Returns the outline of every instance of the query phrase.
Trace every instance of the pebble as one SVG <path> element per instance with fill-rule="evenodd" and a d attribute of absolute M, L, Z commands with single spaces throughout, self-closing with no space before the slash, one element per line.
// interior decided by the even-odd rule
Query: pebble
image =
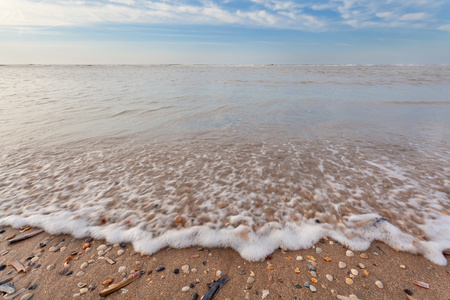
<path fill-rule="evenodd" d="M 73 293 L 73 298 L 79 297 L 82 295 L 79 293 L 75 293 L 74 295 Z"/>
<path fill-rule="evenodd" d="M 286 246 L 284 245 L 280 245 L 280 249 L 286 251 L 288 250 Z"/>
<path fill-rule="evenodd" d="M 185 286 L 182 288 L 182 292 L 187 292 L 191 289 L 190 288 L 189 286 Z"/>
<path fill-rule="evenodd" d="M 298 261 L 303 261 L 303 257 L 301 256 L 297 256 L 296 259 Z"/>
<path fill-rule="evenodd" d="M 197 268 L 192 268 L 191 271 L 193 273 L 197 273 Z"/>
<path fill-rule="evenodd" d="M 346 256 L 349 257 L 353 257 L 355 255 L 353 251 L 349 250 L 346 251 Z"/>
<path fill-rule="evenodd" d="M 222 275 L 222 271 L 221 270 L 217 270 L 216 273 L 216 277 L 220 277 Z"/>
<path fill-rule="evenodd" d="M 308 281 L 307 280 L 304 284 L 304 286 L 308 288 L 311 284 L 312 286 L 312 283 Z"/>
<path fill-rule="evenodd" d="M 310 285 L 309 288 L 311 291 L 312 292 L 317 292 L 317 288 L 313 285 Z"/>
<path fill-rule="evenodd" d="M 316 248 L 316 253 L 318 254 L 322 253 L 322 249 L 319 247 Z"/>
<path fill-rule="evenodd" d="M 361 269 L 365 269 L 365 265 L 361 263 L 358 264 L 358 265 Z"/>
<path fill-rule="evenodd" d="M 173 273 L 175 274 L 179 274 L 180 272 L 181 271 L 177 268 L 178 269 L 174 269 Z"/>
<path fill-rule="evenodd" d="M 351 273 L 356 276 L 360 273 L 355 269 L 351 269 Z"/>
<path fill-rule="evenodd" d="M 380 254 L 377 252 L 373 252 L 374 255 L 378 256 Z"/>
<path fill-rule="evenodd" d="M 51 270 L 55 268 L 55 265 L 52 264 L 47 266 L 47 270 Z"/>
<path fill-rule="evenodd" d="M 89 259 L 88 264 L 92 264 L 95 263 L 95 260 L 90 260 Z"/>
<path fill-rule="evenodd" d="M 360 257 L 364 259 L 368 259 L 368 255 L 366 253 L 362 253 L 361 255 L 360 253 Z"/>
<path fill-rule="evenodd" d="M 339 262 L 338 266 L 340 266 L 338 267 L 342 269 L 346 268 L 346 263 L 342 262 Z"/>
<path fill-rule="evenodd" d="M 120 256 L 126 251 L 122 249 L 120 249 L 117 251 L 117 255 Z"/>
<path fill-rule="evenodd" d="M 179 216 L 179 215 L 175 217 L 174 222 L 180 224 L 178 223 L 182 223 L 183 220 L 181 216 Z"/>
<path fill-rule="evenodd" d="M 80 269 L 86 269 L 88 265 L 88 264 L 89 263 L 85 262 L 81 264 Z"/>
<path fill-rule="evenodd" d="M 156 270 L 156 272 L 160 272 L 166 269 L 165 268 L 165 267 L 161 265 L 159 265 Z"/>
<path fill-rule="evenodd" d="M 102 251 L 107 249 L 107 245 L 104 244 L 100 245 L 97 249 L 97 251 Z"/>
<path fill-rule="evenodd" d="M 347 283 L 345 284 L 352 285 L 353 284 L 353 280 L 350 278 L 346 278 L 345 282 Z"/>
<path fill-rule="evenodd" d="M 268 270 L 273 270 L 274 268 L 275 267 L 271 264 L 267 265 L 267 267 Z"/>
<path fill-rule="evenodd" d="M 31 261 L 32 262 L 36 262 L 40 259 L 38 258 L 40 257 L 36 256 L 32 258 Z"/>
<path fill-rule="evenodd" d="M 82 249 L 85 250 L 90 247 L 91 244 L 90 243 L 86 243 L 82 245 Z"/>
<path fill-rule="evenodd" d="M 125 248 L 126 244 L 123 242 L 119 245 L 121 248 Z"/>
<path fill-rule="evenodd" d="M 316 278 L 317 277 L 317 273 L 314 271 L 310 271 L 310 273 L 311 277 Z"/>
<path fill-rule="evenodd" d="M 270 293 L 269 290 L 263 290 L 262 292 L 261 299 L 265 299 Z"/>
<path fill-rule="evenodd" d="M 402 264 L 398 266 L 401 268 L 404 269 L 406 268 L 406 266 Z"/>
<path fill-rule="evenodd" d="M 20 300 L 31 300 L 29 299 L 33 298 L 34 294 L 32 293 L 28 293 L 30 294 L 26 294 L 21 297 Z"/>
<path fill-rule="evenodd" d="M 57 247 L 53 246 L 49 248 L 49 251 L 54 252 L 56 252 L 60 250 L 60 247 Z"/>
<path fill-rule="evenodd" d="M 190 266 L 186 264 L 187 265 L 183 265 L 182 268 L 181 268 L 184 274 L 189 274 L 190 272 Z"/>
<path fill-rule="evenodd" d="M 384 286 L 382 282 L 378 280 L 378 281 L 375 282 L 375 284 L 378 288 L 382 289 Z"/>
<path fill-rule="evenodd" d="M 316 271 L 316 267 L 312 266 L 314 265 L 308 264 L 307 263 L 307 268 L 311 271 Z"/>
<path fill-rule="evenodd" d="M 77 273 L 76 276 L 80 276 L 78 277 L 83 276 L 85 275 L 85 272 L 81 271 Z"/>
<path fill-rule="evenodd" d="M 86 285 L 86 283 L 79 282 L 78 285 L 79 288 L 84 288 Z"/>
<path fill-rule="evenodd" d="M 252 271 L 251 271 L 249 276 L 254 277 L 255 277 L 255 273 Z"/>
<path fill-rule="evenodd" d="M 0 267 L 0 271 L 4 270 L 6 267 L 6 265 L 1 265 Z"/>
<path fill-rule="evenodd" d="M 299 268 L 298 267 L 294 270 L 295 274 L 299 274 L 300 272 Z"/>
<path fill-rule="evenodd" d="M 105 280 L 102 282 L 102 286 L 103 285 L 107 286 L 111 284 L 114 280 L 113 278 L 109 278 Z"/>
<path fill-rule="evenodd" d="M 121 266 L 118 270 L 119 273 L 122 273 L 126 271 L 126 267 L 125 266 Z"/>
<path fill-rule="evenodd" d="M 246 270 L 242 270 L 238 273 L 241 275 L 245 275 L 246 274 Z"/>
<path fill-rule="evenodd" d="M 251 284 L 255 282 L 255 278 L 253 277 L 248 277 L 247 282 L 249 284 Z"/>
<path fill-rule="evenodd" d="M 80 294 L 82 295 L 88 293 L 89 289 L 88 291 L 88 288 L 84 288 L 80 289 Z"/>
<path fill-rule="evenodd" d="M 326 274 L 326 277 L 330 282 L 333 281 L 333 276 L 329 274 Z"/>

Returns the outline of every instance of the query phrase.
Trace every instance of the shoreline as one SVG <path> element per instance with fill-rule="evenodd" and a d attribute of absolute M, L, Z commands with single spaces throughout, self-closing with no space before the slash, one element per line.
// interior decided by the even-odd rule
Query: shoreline
<path fill-rule="evenodd" d="M 450 266 L 439 266 L 421 256 L 395 250 L 383 243 L 375 241 L 366 251 L 347 251 L 346 247 L 330 239 L 322 239 L 311 249 L 292 251 L 277 250 L 263 261 L 255 262 L 246 261 L 235 251 L 229 248 L 213 248 L 193 247 L 181 249 L 165 248 L 152 255 L 137 254 L 130 244 L 118 245 L 109 245 L 103 240 L 75 239 L 69 235 L 51 235 L 45 232 L 8 246 L 6 239 L 14 234 L 19 237 L 39 230 L 35 227 L 21 233 L 19 229 L 3 225 L 4 232 L 0 235 L 0 265 L 7 265 L 0 272 L 0 281 L 10 278 L 17 292 L 24 292 L 13 299 L 20 299 L 33 293 L 33 299 L 100 299 L 99 292 L 106 288 L 102 282 L 111 277 L 114 284 L 139 270 L 145 271 L 140 277 L 121 289 L 108 295 L 106 299 L 193 299 L 195 292 L 200 300 L 210 288 L 206 284 L 217 279 L 220 274 L 229 276 L 229 280 L 220 290 L 214 299 L 263 299 L 309 299 L 336 299 L 333 289 L 343 299 L 450 299 Z M 19 261 L 26 268 L 27 272 L 18 272 L 8 263 Z M 429 283 L 429 290 L 415 285 L 413 280 Z M 315 288 L 304 287 L 308 280 Z M 344 268 L 339 268 L 339 262 L 347 264 Z M 185 265 L 189 265 L 189 275 L 186 269 Z M 59 275 L 64 270 L 67 276 Z M 181 291 L 190 286 L 188 292 Z M 405 293 L 406 288 L 412 295 Z M 90 247 L 84 250 L 88 242 Z"/>

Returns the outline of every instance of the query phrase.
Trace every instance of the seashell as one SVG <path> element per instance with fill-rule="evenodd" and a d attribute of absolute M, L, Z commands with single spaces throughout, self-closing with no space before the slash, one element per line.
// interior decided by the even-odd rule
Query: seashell
<path fill-rule="evenodd" d="M 102 286 L 103 285 L 107 286 L 111 284 L 114 280 L 113 278 L 109 278 L 105 280 L 102 282 Z"/>
<path fill-rule="evenodd" d="M 421 287 L 428 289 L 430 288 L 429 284 L 425 283 L 426 282 L 418 281 L 414 280 L 413 283 L 418 286 Z"/>
<path fill-rule="evenodd" d="M 350 278 L 346 278 L 345 280 L 346 284 L 351 285 L 353 284 L 353 280 Z"/>
<path fill-rule="evenodd" d="M 268 270 L 273 270 L 274 268 L 275 267 L 271 264 L 270 263 L 267 267 Z"/>
<path fill-rule="evenodd" d="M 382 289 L 384 286 L 382 282 L 378 280 L 378 281 L 375 282 L 375 284 L 378 288 Z"/>

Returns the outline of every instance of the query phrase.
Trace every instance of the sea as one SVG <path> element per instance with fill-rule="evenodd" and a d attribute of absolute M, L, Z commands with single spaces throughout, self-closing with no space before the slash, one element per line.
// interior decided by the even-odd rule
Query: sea
<path fill-rule="evenodd" d="M 130 242 L 136 251 L 152 254 L 166 247 L 183 248 L 196 245 L 232 248 L 249 261 L 260 260 L 279 248 L 292 249 L 310 248 L 325 235 L 354 250 L 366 250 L 375 239 L 381 241 L 396 249 L 422 255 L 438 265 L 448 264 L 443 252 L 450 250 L 450 65 L 0 65 L 0 225 L 18 227 L 26 225 L 42 228 L 51 234 L 68 233 L 78 238 L 87 237 L 106 240 L 111 243 Z"/>

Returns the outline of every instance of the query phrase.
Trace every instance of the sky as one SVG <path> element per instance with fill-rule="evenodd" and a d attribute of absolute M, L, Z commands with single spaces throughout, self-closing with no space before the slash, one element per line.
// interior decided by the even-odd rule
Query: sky
<path fill-rule="evenodd" d="M 450 0 L 312 0 L 290 1 L 268 0 L 173 0 L 88 0 L 0 0 L 0 64 L 255 64 L 450 64 Z"/>

